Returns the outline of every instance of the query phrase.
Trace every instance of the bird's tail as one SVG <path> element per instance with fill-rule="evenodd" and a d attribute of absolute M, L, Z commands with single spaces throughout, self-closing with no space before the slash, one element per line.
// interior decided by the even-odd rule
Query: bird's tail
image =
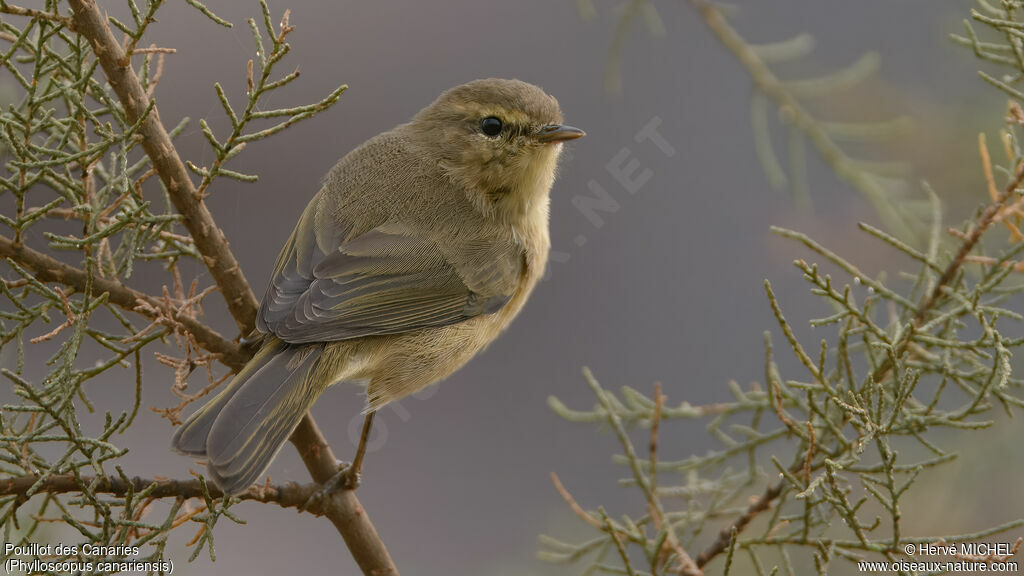
<path fill-rule="evenodd" d="M 208 474 L 226 494 L 236 494 L 245 490 L 263 473 L 325 387 L 309 377 L 323 350 L 322 346 L 296 346 L 285 344 L 275 339 L 264 345 L 257 355 L 234 377 L 226 389 L 190 417 L 178 430 L 172 440 L 172 447 L 181 453 L 207 457 Z"/>

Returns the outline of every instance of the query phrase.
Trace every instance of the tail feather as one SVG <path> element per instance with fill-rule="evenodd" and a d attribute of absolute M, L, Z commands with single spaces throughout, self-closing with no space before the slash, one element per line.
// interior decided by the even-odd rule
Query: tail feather
<path fill-rule="evenodd" d="M 208 474 L 226 494 L 237 494 L 252 485 L 266 469 L 326 385 L 307 377 L 320 358 L 322 347 L 292 346 L 277 342 L 267 346 L 235 378 L 227 389 L 187 421 L 175 436 L 174 447 L 181 452 L 208 456 Z"/>
<path fill-rule="evenodd" d="M 207 439 L 214 422 L 224 407 L 239 390 L 246 381 L 272 360 L 275 356 L 285 345 L 279 341 L 275 341 L 263 347 L 243 369 L 233 377 L 231 381 L 224 390 L 190 416 L 176 431 L 172 439 L 172 448 L 179 453 L 195 456 L 205 456 L 207 452 Z"/>

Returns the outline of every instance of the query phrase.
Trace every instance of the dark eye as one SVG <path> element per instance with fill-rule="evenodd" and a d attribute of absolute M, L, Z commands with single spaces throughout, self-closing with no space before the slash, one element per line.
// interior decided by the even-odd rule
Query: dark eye
<path fill-rule="evenodd" d="M 497 136 L 502 131 L 503 125 L 502 121 L 498 118 L 493 116 L 489 116 L 481 120 L 480 125 L 481 131 L 486 135 L 492 137 Z"/>

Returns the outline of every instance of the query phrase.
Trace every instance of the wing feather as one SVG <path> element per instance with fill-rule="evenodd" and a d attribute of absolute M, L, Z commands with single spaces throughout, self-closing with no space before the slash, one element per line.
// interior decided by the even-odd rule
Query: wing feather
<path fill-rule="evenodd" d="M 394 222 L 389 222 L 352 238 L 343 238 L 341 233 L 319 234 L 316 225 L 319 202 L 315 199 L 307 209 L 281 254 L 259 312 L 258 325 L 261 331 L 272 333 L 282 340 L 294 344 L 347 339 L 372 335 L 396 334 L 427 327 L 445 326 L 496 311 L 512 298 L 521 271 L 522 260 L 513 251 L 484 244 L 444 245 L 429 234 Z M 326 245 L 334 245 L 327 253 L 320 247 Z M 339 239 L 325 243 L 325 236 Z"/>

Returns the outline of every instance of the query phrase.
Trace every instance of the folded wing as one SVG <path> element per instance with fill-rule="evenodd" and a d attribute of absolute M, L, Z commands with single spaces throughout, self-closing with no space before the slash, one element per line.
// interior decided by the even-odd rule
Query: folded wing
<path fill-rule="evenodd" d="M 258 327 L 291 344 L 342 340 L 364 336 L 402 333 L 416 329 L 449 325 L 499 310 L 513 296 L 521 271 L 522 261 L 518 251 L 482 242 L 440 243 L 423 232 L 398 223 L 388 223 L 351 238 L 336 240 L 340 233 L 324 233 L 324 227 L 316 225 L 316 203 L 307 210 L 281 254 L 259 312 Z"/>

